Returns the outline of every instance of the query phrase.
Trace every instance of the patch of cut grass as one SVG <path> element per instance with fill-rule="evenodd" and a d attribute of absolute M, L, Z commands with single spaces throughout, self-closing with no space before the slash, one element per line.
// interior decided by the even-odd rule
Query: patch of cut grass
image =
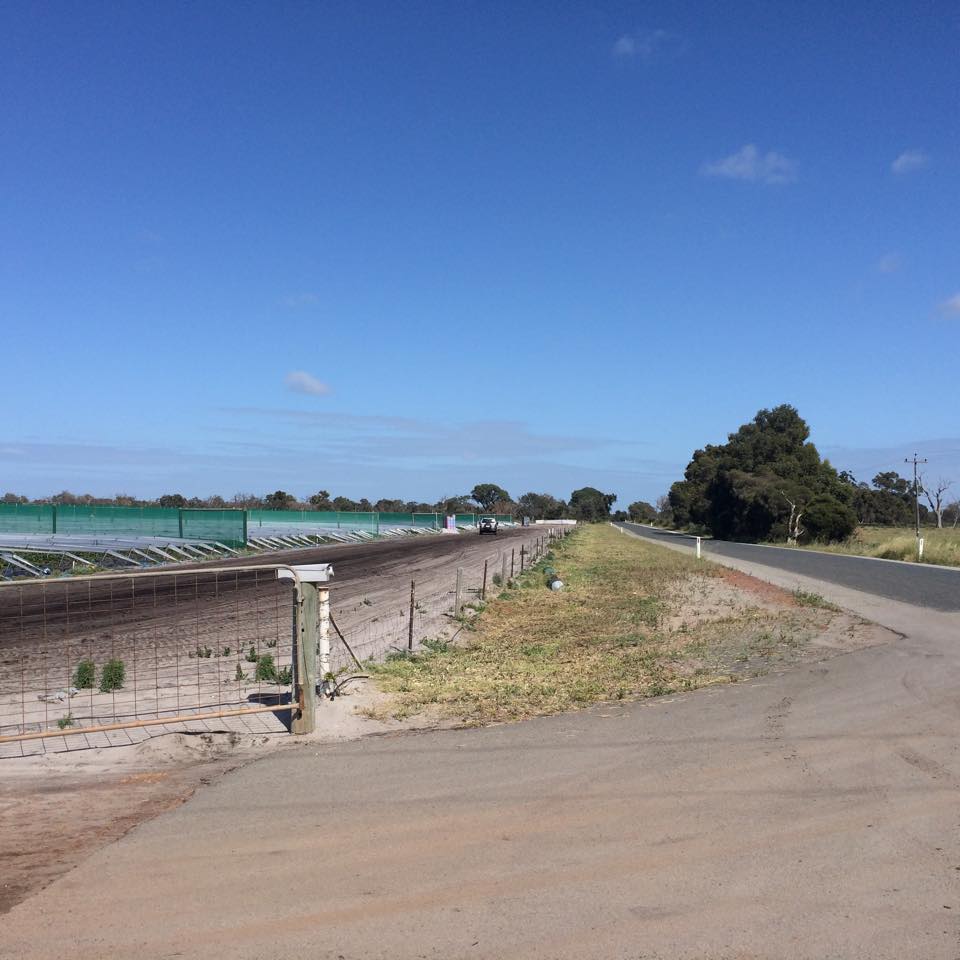
<path fill-rule="evenodd" d="M 544 585 L 543 560 L 498 595 L 474 621 L 476 629 L 462 645 L 442 645 L 369 666 L 379 688 L 393 696 L 372 714 L 400 718 L 426 710 L 470 723 L 509 720 L 579 708 L 593 702 L 657 695 L 747 676 L 759 658 L 780 657 L 814 631 L 813 620 L 829 618 L 827 611 L 786 608 L 782 611 L 761 610 L 744 601 L 725 618 L 706 621 L 699 614 L 704 585 L 718 575 L 713 566 L 637 538 L 625 537 L 606 525 L 584 526 L 555 549 L 550 562 L 566 585 L 562 591 L 552 591 Z M 681 610 L 683 629 L 672 626 Z"/>

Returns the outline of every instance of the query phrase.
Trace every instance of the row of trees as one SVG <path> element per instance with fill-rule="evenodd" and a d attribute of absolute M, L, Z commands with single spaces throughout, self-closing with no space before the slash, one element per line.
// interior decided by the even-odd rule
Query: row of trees
<path fill-rule="evenodd" d="M 782 405 L 770 410 L 760 410 L 754 419 L 729 435 L 727 444 L 709 445 L 695 452 L 684 473 L 684 480 L 674 483 L 669 492 L 669 510 L 663 505 L 635 504 L 649 519 L 666 517 L 676 526 L 703 528 L 719 538 L 741 540 L 785 539 L 793 543 L 802 538 L 829 541 L 847 538 L 858 524 L 910 525 L 915 521 L 913 483 L 893 472 L 880 473 L 869 483 L 859 482 L 848 472 L 838 473 L 809 440 L 809 428 L 793 406 Z M 960 503 L 945 504 L 949 481 L 921 486 L 930 508 L 921 504 L 921 522 L 935 519 L 937 525 L 960 522 Z"/>
<path fill-rule="evenodd" d="M 86 505 L 153 506 L 184 508 L 229 508 L 252 509 L 397 513 L 434 512 L 445 514 L 482 512 L 513 515 L 518 518 L 525 516 L 534 520 L 572 518 L 584 521 L 608 519 L 617 495 L 604 493 L 594 487 L 584 487 L 572 492 L 568 502 L 547 493 L 527 492 L 514 501 L 506 489 L 494 483 L 479 483 L 469 493 L 443 497 L 433 503 L 396 499 L 381 499 L 373 502 L 365 498 L 356 500 L 343 496 L 332 497 L 329 491 L 321 490 L 302 499 L 281 489 L 262 496 L 250 493 L 238 493 L 229 499 L 216 495 L 205 498 L 187 497 L 179 493 L 166 494 L 155 499 L 139 499 L 126 494 L 119 494 L 112 498 L 95 497 L 89 494 L 77 495 L 65 490 L 51 497 L 34 500 L 12 493 L 5 494 L 1 501 L 7 503 L 44 503 Z"/>

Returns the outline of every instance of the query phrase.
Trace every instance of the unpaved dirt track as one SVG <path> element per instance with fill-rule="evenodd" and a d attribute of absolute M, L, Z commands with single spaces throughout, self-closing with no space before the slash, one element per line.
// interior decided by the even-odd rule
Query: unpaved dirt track
<path fill-rule="evenodd" d="M 425 536 L 273 552 L 256 556 L 170 566 L 163 577 L 142 576 L 136 571 L 121 571 L 111 580 L 75 581 L 68 578 L 43 581 L 20 581 L 0 588 L 0 655 L 12 646 L 20 647 L 59 637 L 68 629 L 75 633 L 110 628 L 120 623 L 136 623 L 144 630 L 156 620 L 166 627 L 179 618 L 190 618 L 195 600 L 207 601 L 215 594 L 216 575 L 198 576 L 206 568 L 227 568 L 232 572 L 223 579 L 228 587 L 236 586 L 242 595 L 239 613 L 248 616 L 259 598 L 273 601 L 276 588 L 264 580 L 266 573 L 243 572 L 243 568 L 275 563 L 289 565 L 324 562 L 334 565 L 333 604 L 349 602 L 381 584 L 384 578 L 416 577 L 419 573 L 450 565 L 482 548 L 492 551 L 508 544 L 518 546 L 547 531 L 539 528 L 507 529 L 495 537 L 481 537 L 475 534 Z M 73 614 L 68 617 L 67 592 L 73 591 Z"/>
<path fill-rule="evenodd" d="M 200 792 L 187 804 L 140 827 L 0 919 L 0 955 L 12 957 L 383 958 L 868 958 L 955 960 L 960 954 L 960 756 L 960 618 L 846 591 L 840 600 L 907 634 L 904 639 L 747 683 L 507 726 L 365 740 L 321 749 L 315 745 L 249 765 Z"/>

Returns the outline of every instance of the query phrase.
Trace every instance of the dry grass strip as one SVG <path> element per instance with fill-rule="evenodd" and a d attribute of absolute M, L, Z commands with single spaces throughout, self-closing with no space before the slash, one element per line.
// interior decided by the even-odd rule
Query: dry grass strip
<path fill-rule="evenodd" d="M 715 567 L 618 532 L 607 525 L 582 527 L 549 557 L 504 590 L 468 623 L 457 646 L 438 641 L 414 655 L 398 654 L 382 664 L 370 665 L 380 689 L 392 696 L 377 712 L 400 719 L 423 711 L 469 723 L 504 721 L 580 708 L 590 703 L 660 695 L 758 674 L 774 660 L 785 659 L 816 632 L 823 630 L 834 613 L 828 609 L 767 602 L 763 604 L 724 580 Z M 566 585 L 562 592 L 548 590 L 545 568 L 553 566 Z"/>

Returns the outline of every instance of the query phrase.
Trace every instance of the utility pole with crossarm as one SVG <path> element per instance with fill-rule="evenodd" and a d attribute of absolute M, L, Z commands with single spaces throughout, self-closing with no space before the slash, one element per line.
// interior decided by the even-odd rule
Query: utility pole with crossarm
<path fill-rule="evenodd" d="M 904 463 L 913 463 L 915 506 L 916 530 L 916 537 L 919 542 L 920 536 L 919 492 L 918 473 L 918 465 L 928 463 L 927 458 L 921 458 L 915 453 L 913 458 L 905 458 Z"/>

